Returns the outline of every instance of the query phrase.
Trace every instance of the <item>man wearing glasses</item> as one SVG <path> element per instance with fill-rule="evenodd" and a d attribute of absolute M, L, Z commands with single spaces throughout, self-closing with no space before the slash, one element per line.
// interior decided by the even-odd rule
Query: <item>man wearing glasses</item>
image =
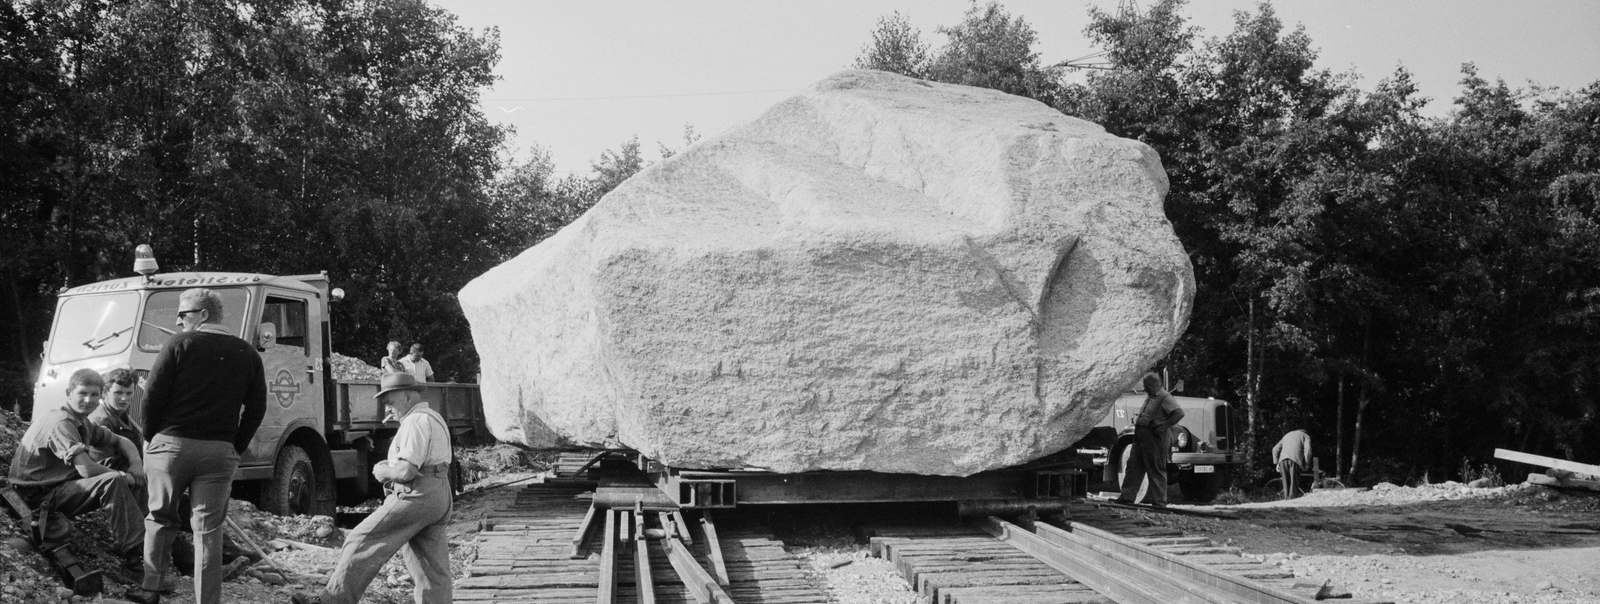
<path fill-rule="evenodd" d="M 196 604 L 217 604 L 220 600 L 223 571 L 222 551 L 223 531 L 233 473 L 265 414 L 266 389 L 263 363 L 255 348 L 220 325 L 224 311 L 220 295 L 206 288 L 189 289 L 180 294 L 177 321 L 182 330 L 164 344 L 149 373 L 142 424 L 150 440 L 145 453 L 150 511 L 145 523 L 143 585 L 127 592 L 126 599 L 143 604 L 160 602 L 159 588 L 171 557 L 172 542 L 181 528 L 180 497 L 187 491 L 192 507 L 191 523 L 196 547 L 194 575 Z"/>

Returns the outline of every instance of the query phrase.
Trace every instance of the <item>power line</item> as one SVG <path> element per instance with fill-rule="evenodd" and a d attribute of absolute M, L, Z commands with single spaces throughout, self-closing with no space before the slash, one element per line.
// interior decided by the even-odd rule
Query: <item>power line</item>
<path fill-rule="evenodd" d="M 604 96 L 580 97 L 558 97 L 536 98 L 506 99 L 494 98 L 482 99 L 482 102 L 492 102 L 497 103 L 520 102 L 573 101 L 669 98 L 716 96 L 774 93 L 783 92 L 794 92 L 800 90 L 799 88 L 788 88 L 786 89 L 776 89 L 714 92 L 667 94 Z"/>

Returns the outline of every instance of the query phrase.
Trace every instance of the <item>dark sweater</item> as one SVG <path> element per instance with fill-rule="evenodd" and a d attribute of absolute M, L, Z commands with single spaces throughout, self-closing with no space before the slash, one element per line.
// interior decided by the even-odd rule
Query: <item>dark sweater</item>
<path fill-rule="evenodd" d="M 150 439 L 157 434 L 193 439 L 231 442 L 238 453 L 244 453 L 265 415 L 266 389 L 263 364 L 258 352 L 242 339 L 229 335 L 196 330 L 176 334 L 165 343 L 153 365 L 148 380 L 143 419 L 144 429 Z"/>

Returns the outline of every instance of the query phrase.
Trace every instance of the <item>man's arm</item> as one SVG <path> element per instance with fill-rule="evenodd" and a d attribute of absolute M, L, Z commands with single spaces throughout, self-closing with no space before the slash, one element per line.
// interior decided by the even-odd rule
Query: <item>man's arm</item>
<path fill-rule="evenodd" d="M 165 343 L 154 362 L 147 379 L 143 404 L 142 427 L 146 440 L 160 433 L 164 426 L 166 406 L 171 397 L 175 373 L 177 369 L 177 352 L 173 340 L 178 339 L 182 334 L 174 336 Z"/>
<path fill-rule="evenodd" d="M 1271 455 L 1273 462 L 1276 463 L 1279 458 L 1284 447 L 1283 443 L 1281 440 L 1273 447 Z"/>
<path fill-rule="evenodd" d="M 117 441 L 116 445 L 123 457 L 129 459 L 129 473 L 143 476 L 145 472 L 142 462 L 142 457 L 140 452 L 138 446 L 128 439 L 119 435 L 115 435 Z"/>
<path fill-rule="evenodd" d="M 373 476 L 382 482 L 410 482 L 419 476 L 419 471 L 416 465 L 404 459 L 393 461 L 381 461 L 374 465 Z"/>
<path fill-rule="evenodd" d="M 1178 425 L 1185 415 L 1184 410 L 1180 407 L 1173 409 L 1169 414 L 1166 428 L 1169 429 Z"/>
<path fill-rule="evenodd" d="M 1307 465 L 1311 464 L 1312 455 L 1311 440 L 1308 435 L 1302 438 L 1302 458 Z"/>
<path fill-rule="evenodd" d="M 237 453 L 243 454 L 252 440 L 264 417 L 266 406 L 266 392 L 264 366 L 260 358 L 252 348 L 249 352 L 254 364 L 251 369 L 252 376 L 243 403 L 243 407 L 238 430 L 233 444 Z"/>

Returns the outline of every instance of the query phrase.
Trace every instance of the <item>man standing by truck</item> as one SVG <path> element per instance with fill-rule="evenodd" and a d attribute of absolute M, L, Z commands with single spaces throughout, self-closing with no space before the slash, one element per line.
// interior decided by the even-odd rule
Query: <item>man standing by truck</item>
<path fill-rule="evenodd" d="M 387 496 L 382 505 L 347 535 L 338 563 L 322 593 L 316 595 L 296 594 L 291 597 L 293 604 L 355 604 L 386 562 L 404 546 L 406 566 L 415 583 L 414 599 L 417 604 L 446 604 L 452 601 L 453 584 L 448 545 L 448 522 L 452 506 L 452 494 L 447 475 L 452 453 L 449 432 L 444 419 L 421 399 L 422 387 L 410 373 L 392 373 L 382 376 L 377 398 L 400 427 L 390 446 L 387 459 L 376 464 L 372 475 L 384 483 Z"/>
<path fill-rule="evenodd" d="M 1144 502 L 1156 507 L 1165 507 L 1167 503 L 1167 469 L 1171 446 L 1171 428 L 1179 423 L 1186 413 L 1165 389 L 1159 376 L 1148 372 L 1142 379 L 1146 399 L 1135 421 L 1133 449 L 1117 502 L 1127 504 L 1140 502 L 1140 495 L 1144 494 Z"/>
<path fill-rule="evenodd" d="M 218 604 L 221 595 L 223 526 L 235 469 L 265 415 L 266 393 L 263 361 L 253 346 L 230 333 L 221 323 L 224 316 L 223 297 L 210 289 L 194 288 L 180 294 L 176 321 L 183 329 L 166 341 L 154 362 L 148 379 L 143 424 L 150 439 L 145 454 L 149 477 L 149 515 L 146 520 L 144 574 L 142 587 L 128 590 L 125 598 L 141 604 L 159 603 L 159 588 L 171 557 L 172 542 L 180 529 L 180 498 L 187 491 L 192 508 L 191 521 L 196 545 L 194 585 L 196 604 Z"/>

